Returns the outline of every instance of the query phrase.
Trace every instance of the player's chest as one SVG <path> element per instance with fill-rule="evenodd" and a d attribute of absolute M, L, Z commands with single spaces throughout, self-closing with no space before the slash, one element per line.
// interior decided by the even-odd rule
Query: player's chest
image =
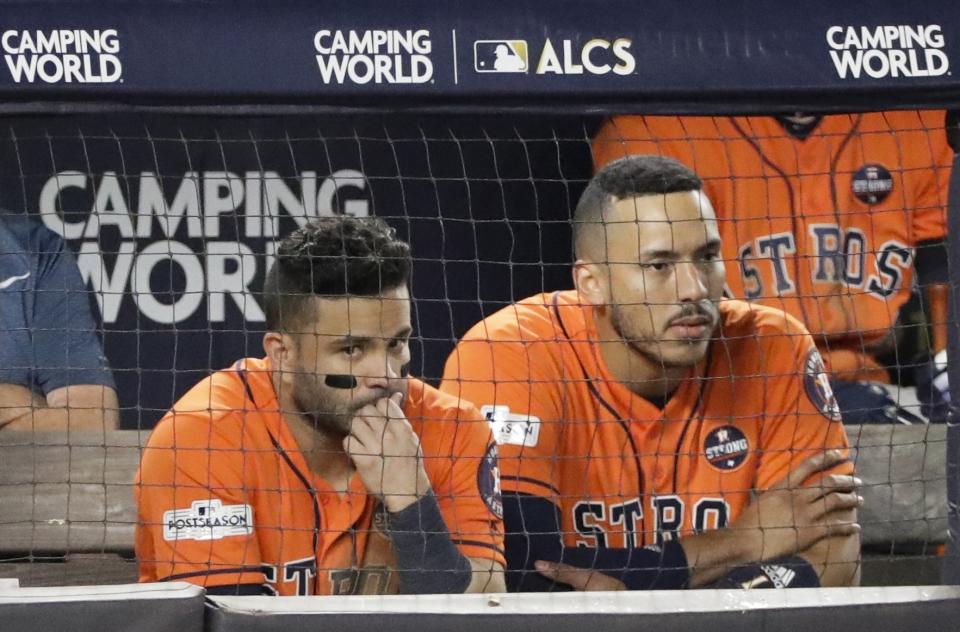
<path fill-rule="evenodd" d="M 372 498 L 354 489 L 344 495 L 322 487 L 310 475 L 284 463 L 289 475 L 280 468 L 257 488 L 253 516 L 267 588 L 278 595 L 373 594 L 396 593 L 397 581 L 393 572 L 394 552 L 385 531 L 382 514 Z"/>
<path fill-rule="evenodd" d="M 719 217 L 745 222 L 740 229 L 749 227 L 751 222 L 765 221 L 778 228 L 802 218 L 813 224 L 856 225 L 855 218 L 867 212 L 903 211 L 916 196 L 917 179 L 912 175 L 918 171 L 909 164 L 909 157 L 889 134 L 832 134 L 828 136 L 813 137 L 802 143 L 778 139 L 760 140 L 752 150 L 757 154 L 753 158 L 728 165 L 731 177 L 710 179 L 706 186 Z"/>
<path fill-rule="evenodd" d="M 592 433 L 592 443 L 584 433 L 575 439 L 587 448 L 583 458 L 565 461 L 561 487 L 564 491 L 561 508 L 569 545 L 623 547 L 652 545 L 679 534 L 724 527 L 737 517 L 749 500 L 749 492 L 755 485 L 758 462 L 759 433 L 749 425 L 725 419 L 703 419 L 696 417 L 681 427 L 671 428 L 664 424 L 652 424 L 642 433 L 627 434 L 628 427 L 612 433 L 613 426 L 597 426 L 606 429 Z"/>

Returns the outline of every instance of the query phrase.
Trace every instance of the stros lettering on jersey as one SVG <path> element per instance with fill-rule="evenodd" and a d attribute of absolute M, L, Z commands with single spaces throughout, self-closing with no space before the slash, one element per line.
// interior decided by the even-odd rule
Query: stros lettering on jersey
<path fill-rule="evenodd" d="M 766 489 L 780 480 L 800 461 L 825 449 L 848 449 L 843 425 L 835 422 L 832 395 L 819 384 L 821 367 L 811 337 L 797 320 L 779 310 L 735 300 L 720 301 L 721 322 L 706 357 L 661 410 L 612 378 L 596 347 L 597 334 L 591 307 L 578 303 L 576 291 L 537 295 L 501 310 L 471 328 L 448 359 L 441 390 L 479 405 L 493 425 L 499 444 L 502 490 L 544 497 L 559 507 L 565 546 L 641 547 L 703 529 L 722 528 L 738 517 L 754 490 Z M 853 464 L 845 463 L 834 471 L 851 474 Z"/>

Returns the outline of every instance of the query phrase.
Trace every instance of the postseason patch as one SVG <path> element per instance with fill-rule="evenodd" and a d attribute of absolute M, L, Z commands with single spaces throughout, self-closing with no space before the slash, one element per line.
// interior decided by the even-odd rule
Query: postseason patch
<path fill-rule="evenodd" d="M 852 191 L 861 202 L 871 205 L 879 204 L 888 197 L 893 188 L 893 179 L 889 170 L 880 164 L 865 164 L 854 174 L 851 185 Z"/>
<path fill-rule="evenodd" d="M 817 349 L 813 348 L 809 352 L 805 361 L 804 382 L 806 393 L 813 404 L 824 416 L 832 421 L 841 421 L 840 409 L 827 375 L 822 357 Z"/>
<path fill-rule="evenodd" d="M 541 420 L 537 417 L 524 414 L 515 414 L 506 406 L 499 406 L 484 405 L 480 410 L 481 414 L 486 418 L 490 426 L 494 439 L 498 445 L 508 444 L 529 447 L 534 447 L 538 444 Z"/>
<path fill-rule="evenodd" d="M 497 448 L 497 443 L 492 443 L 488 447 L 486 452 L 479 465 L 477 483 L 482 498 L 491 512 L 499 519 L 503 519 L 503 510 Z"/>
<path fill-rule="evenodd" d="M 220 499 L 195 500 L 189 508 L 166 511 L 163 515 L 163 536 L 165 541 L 188 540 L 206 541 L 221 539 L 225 537 L 250 535 L 253 531 L 253 511 L 251 506 L 246 504 L 224 505 Z"/>
<path fill-rule="evenodd" d="M 708 434 L 704 443 L 704 454 L 708 462 L 714 467 L 723 471 L 732 471 L 738 468 L 746 459 L 749 453 L 749 447 L 748 440 L 740 429 L 731 425 L 727 425 L 715 429 Z"/>

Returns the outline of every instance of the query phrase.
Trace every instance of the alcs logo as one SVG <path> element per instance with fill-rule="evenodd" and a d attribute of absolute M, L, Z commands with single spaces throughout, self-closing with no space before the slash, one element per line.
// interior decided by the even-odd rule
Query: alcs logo
<path fill-rule="evenodd" d="M 547 37 L 539 53 L 531 58 L 536 61 L 533 72 L 539 75 L 551 74 L 566 75 L 588 74 L 601 75 L 612 73 L 619 75 L 631 75 L 636 69 L 635 57 L 631 51 L 632 40 L 623 37 L 612 40 L 594 38 L 581 45 L 570 39 L 558 40 L 557 44 Z M 479 73 L 528 73 L 531 57 L 527 40 L 476 40 L 474 44 L 474 70 Z"/>
<path fill-rule="evenodd" d="M 76 30 L 59 29 L 50 31 L 6 30 L 0 38 L 6 64 L 15 83 L 34 83 L 39 81 L 50 84 L 59 83 L 114 83 L 122 80 L 122 66 L 119 58 L 120 42 L 116 29 Z"/>

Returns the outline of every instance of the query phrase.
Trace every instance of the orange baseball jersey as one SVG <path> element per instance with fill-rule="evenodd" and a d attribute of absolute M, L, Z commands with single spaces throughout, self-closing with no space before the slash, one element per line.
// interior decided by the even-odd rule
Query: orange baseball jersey
<path fill-rule="evenodd" d="M 828 448 L 847 449 L 848 443 L 818 350 L 800 323 L 782 311 L 737 300 L 720 301 L 721 324 L 707 355 L 662 410 L 612 378 L 596 347 L 597 335 L 591 307 L 579 304 L 576 291 L 538 295 L 501 310 L 470 329 L 447 360 L 442 390 L 477 404 L 490 421 L 500 448 L 500 467 L 503 490 L 545 497 L 559 507 L 565 546 L 641 547 L 695 531 L 724 527 L 737 518 L 750 498 L 750 492 L 776 484 L 801 460 Z M 852 473 L 852 464 L 845 462 L 834 471 Z"/>
<path fill-rule="evenodd" d="M 805 141 L 792 137 L 774 117 L 661 117 L 617 116 L 607 122 L 594 138 L 593 149 L 597 168 L 625 155 L 647 153 L 674 156 L 704 178 L 705 189 L 717 212 L 732 296 L 779 307 L 803 321 L 824 350 L 841 348 L 857 350 L 888 333 L 911 290 L 916 243 L 943 238 L 946 233 L 946 194 L 952 155 L 944 137 L 944 112 L 924 111 L 825 116 Z"/>
<path fill-rule="evenodd" d="M 281 414 L 271 380 L 269 360 L 245 359 L 207 378 L 190 390 L 158 424 L 145 448 L 135 488 L 139 517 L 135 538 L 141 581 L 185 580 L 204 586 L 263 584 L 267 592 L 282 595 L 335 594 L 379 594 L 397 591 L 396 573 L 391 573 L 394 557 L 379 504 L 355 473 L 343 498 L 310 470 Z M 464 556 L 504 562 L 496 449 L 486 422 L 474 407 L 457 401 L 418 380 L 410 379 L 404 411 L 421 441 L 425 467 L 452 539 Z"/>

